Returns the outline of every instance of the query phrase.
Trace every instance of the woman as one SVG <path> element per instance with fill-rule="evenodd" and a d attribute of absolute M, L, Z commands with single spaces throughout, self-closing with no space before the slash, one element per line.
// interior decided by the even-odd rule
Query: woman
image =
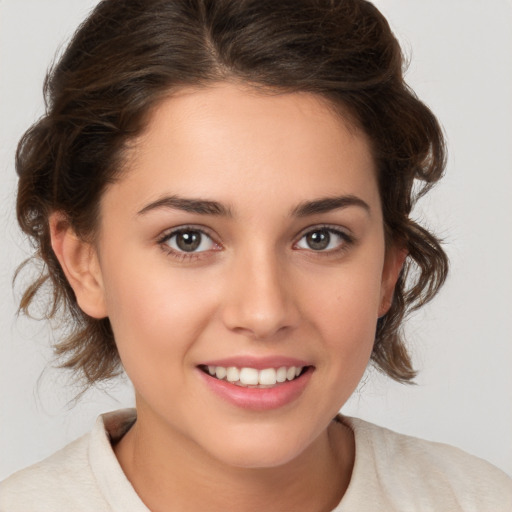
<path fill-rule="evenodd" d="M 26 311 L 47 279 L 54 290 L 52 315 L 65 308 L 70 334 L 56 349 L 67 365 L 89 384 L 113 377 L 123 367 L 135 387 L 137 408 L 100 417 L 94 431 L 49 459 L 10 478 L 1 487 L 2 510 L 217 510 L 269 508 L 275 510 L 506 510 L 512 502 L 511 480 L 492 466 L 454 449 L 401 436 L 362 421 L 335 416 L 357 385 L 370 359 L 396 381 L 409 381 L 415 374 L 399 331 L 405 313 L 431 300 L 445 279 L 448 261 L 435 237 L 410 219 L 414 180 L 422 181 L 421 196 L 441 177 L 444 165 L 443 137 L 435 117 L 403 84 L 400 49 L 381 14 L 367 2 L 125 1 L 103 1 L 79 31 L 47 82 L 48 114 L 23 137 L 18 150 L 18 220 L 32 238 L 49 272 L 27 290 L 21 305 Z"/>

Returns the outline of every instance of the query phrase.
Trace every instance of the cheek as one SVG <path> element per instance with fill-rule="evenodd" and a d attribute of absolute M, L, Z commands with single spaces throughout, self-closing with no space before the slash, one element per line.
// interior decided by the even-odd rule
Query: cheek
<path fill-rule="evenodd" d="M 204 282 L 194 278 L 193 273 L 176 271 L 165 264 L 144 265 L 132 258 L 132 260 L 117 260 L 107 273 L 108 279 L 105 284 L 107 307 L 119 352 L 127 372 L 132 360 L 139 367 L 144 360 L 153 365 L 163 364 L 167 365 L 182 361 L 182 357 L 191 346 L 210 316 L 213 306 L 213 300 L 204 286 Z"/>
<path fill-rule="evenodd" d="M 381 278 L 382 272 L 380 260 L 366 259 L 361 258 L 352 264 L 342 265 L 337 269 L 322 276 L 321 282 L 317 282 L 315 287 L 312 282 L 305 285 L 309 293 L 308 301 L 311 307 L 315 309 L 315 314 L 325 326 L 335 330 L 340 329 L 348 333 L 353 330 L 358 331 L 366 325 L 370 325 L 377 320 L 381 294 Z"/>
<path fill-rule="evenodd" d="M 358 378 L 368 363 L 373 348 L 381 293 L 381 273 L 380 266 L 375 264 L 352 266 L 345 271 L 341 271 L 324 282 L 324 293 L 309 294 L 308 299 L 309 317 L 317 331 L 321 332 L 326 348 L 331 354 L 333 358 L 333 363 L 343 367 L 343 374 L 353 374 L 350 378 Z"/>

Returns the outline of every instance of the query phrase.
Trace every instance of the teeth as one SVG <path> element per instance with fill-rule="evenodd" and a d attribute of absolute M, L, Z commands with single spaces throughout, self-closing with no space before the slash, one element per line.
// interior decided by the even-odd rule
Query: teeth
<path fill-rule="evenodd" d="M 259 374 L 258 370 L 251 368 L 242 368 L 240 371 L 240 383 L 246 385 L 255 385 L 259 384 L 258 379 L 259 381 Z"/>
<path fill-rule="evenodd" d="M 275 385 L 276 383 L 276 370 L 272 368 L 268 368 L 270 369 L 265 369 L 260 371 L 259 374 L 259 384 L 264 385 Z"/>
<path fill-rule="evenodd" d="M 247 367 L 242 368 L 214 366 L 209 365 L 207 368 L 208 373 L 220 380 L 226 379 L 229 382 L 242 386 L 254 386 L 265 387 L 274 386 L 278 383 L 294 380 L 301 374 L 303 367 L 281 367 L 277 369 L 273 368 L 268 368 L 260 370 Z"/>
<path fill-rule="evenodd" d="M 229 382 L 235 382 L 239 380 L 240 378 L 240 372 L 238 368 L 234 367 L 230 367 L 228 368 L 227 369 L 227 375 L 226 377 Z"/>
<path fill-rule="evenodd" d="M 281 383 L 286 381 L 287 371 L 286 367 L 281 367 L 277 370 L 276 374 L 276 378 L 277 382 Z"/>
<path fill-rule="evenodd" d="M 218 366 L 215 371 L 216 377 L 221 380 L 225 378 L 227 373 L 226 368 Z"/>

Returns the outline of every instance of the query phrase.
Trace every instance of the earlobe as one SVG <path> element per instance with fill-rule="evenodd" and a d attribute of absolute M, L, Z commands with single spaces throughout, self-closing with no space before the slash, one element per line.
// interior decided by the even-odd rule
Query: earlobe
<path fill-rule="evenodd" d="M 381 288 L 381 298 L 378 316 L 381 317 L 385 315 L 389 310 L 392 304 L 395 287 L 408 254 L 408 251 L 404 248 L 393 246 L 387 251 L 383 270 Z"/>
<path fill-rule="evenodd" d="M 93 318 L 103 318 L 107 316 L 103 284 L 100 266 L 95 248 L 89 243 L 78 237 L 70 225 L 65 215 L 60 212 L 55 212 L 49 218 L 52 248 L 60 264 L 67 279 L 75 294 L 77 302 L 82 311 Z"/>

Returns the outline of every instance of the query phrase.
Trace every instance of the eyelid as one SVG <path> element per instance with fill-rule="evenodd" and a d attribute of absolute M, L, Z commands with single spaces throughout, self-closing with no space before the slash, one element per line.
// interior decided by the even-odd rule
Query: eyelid
<path fill-rule="evenodd" d="M 184 224 L 167 229 L 157 237 L 156 242 L 162 249 L 171 254 L 182 259 L 191 258 L 197 258 L 210 252 L 219 250 L 222 248 L 222 244 L 218 241 L 218 237 L 212 234 L 212 231 L 204 226 L 191 224 Z M 212 241 L 216 248 L 209 250 L 194 252 L 178 251 L 166 244 L 167 241 L 180 232 L 185 232 L 187 231 L 196 231 L 207 237 Z"/>
<path fill-rule="evenodd" d="M 338 225 L 324 224 L 318 224 L 316 225 L 309 226 L 301 231 L 294 242 L 294 246 L 296 246 L 300 240 L 308 234 L 312 232 L 321 230 L 325 230 L 336 235 L 341 237 L 344 241 L 340 248 L 333 249 L 321 251 L 317 251 L 310 249 L 311 252 L 315 252 L 319 254 L 324 253 L 333 253 L 342 250 L 348 245 L 352 245 L 355 241 L 355 237 L 349 232 L 349 230 Z M 299 250 L 309 250 L 300 248 Z"/>
<path fill-rule="evenodd" d="M 302 229 L 297 236 L 297 241 L 305 235 L 313 231 L 325 229 L 326 230 L 338 233 L 348 238 L 354 238 L 349 229 L 336 224 L 321 223 L 319 224 L 314 224 Z"/>
<path fill-rule="evenodd" d="M 193 259 L 206 256 L 211 252 L 220 251 L 223 247 L 222 243 L 218 241 L 218 236 L 214 235 L 211 229 L 201 225 L 191 224 L 184 224 L 167 229 L 159 235 L 155 242 L 166 252 L 180 259 Z M 338 225 L 326 224 L 314 224 L 303 229 L 297 236 L 293 245 L 294 249 L 308 251 L 314 253 L 327 255 L 341 252 L 355 243 L 355 238 L 348 229 Z M 165 243 L 176 234 L 187 230 L 199 232 L 212 240 L 216 247 L 215 249 L 196 252 L 177 251 Z M 344 240 L 337 248 L 326 250 L 305 249 L 296 247 L 299 241 L 305 236 L 316 230 L 325 230 L 335 234 Z"/>
<path fill-rule="evenodd" d="M 192 231 L 196 231 L 200 232 L 215 241 L 220 245 L 220 243 L 216 240 L 217 238 L 210 228 L 208 228 L 205 226 L 194 224 L 184 224 L 169 228 L 168 228 L 161 232 L 156 238 L 157 242 L 161 242 L 167 240 L 173 235 L 177 233 L 189 230 Z"/>

